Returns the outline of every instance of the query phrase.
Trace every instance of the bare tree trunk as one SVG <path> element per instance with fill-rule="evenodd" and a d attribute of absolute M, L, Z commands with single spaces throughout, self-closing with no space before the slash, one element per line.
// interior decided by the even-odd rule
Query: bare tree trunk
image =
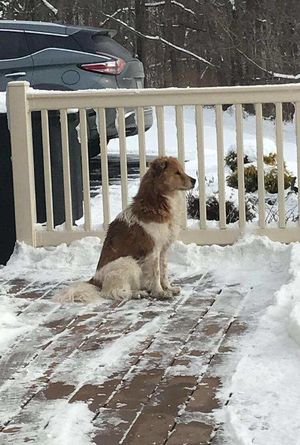
<path fill-rule="evenodd" d="M 135 0 L 135 29 L 140 32 L 142 33 L 146 33 L 146 22 L 145 18 L 146 14 L 145 7 L 145 0 Z M 143 62 L 144 62 L 145 58 L 145 39 L 140 36 L 136 36 L 136 53 L 139 59 Z"/>

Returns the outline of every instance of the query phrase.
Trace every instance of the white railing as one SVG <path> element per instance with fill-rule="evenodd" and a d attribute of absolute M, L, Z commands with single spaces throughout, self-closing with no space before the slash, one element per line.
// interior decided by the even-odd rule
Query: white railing
<path fill-rule="evenodd" d="M 119 136 L 121 179 L 121 200 L 123 209 L 128 203 L 127 161 L 125 127 L 125 108 L 135 108 L 138 127 L 138 149 L 140 165 L 140 176 L 146 171 L 146 148 L 144 126 L 144 107 L 153 107 L 157 121 L 158 155 L 165 155 L 165 143 L 164 107 L 169 106 L 175 107 L 175 115 L 177 134 L 177 156 L 183 163 L 185 159 L 185 143 L 183 106 L 193 106 L 195 110 L 196 141 L 198 166 L 200 219 L 198 225 L 190 227 L 185 218 L 180 237 L 185 242 L 195 242 L 199 244 L 226 244 L 234 242 L 245 231 L 268 236 L 274 240 L 288 242 L 300 239 L 300 230 L 299 221 L 291 225 L 286 224 L 285 211 L 283 131 L 282 112 L 282 104 L 286 102 L 295 102 L 296 118 L 297 172 L 300 177 L 300 85 L 285 85 L 211 88 L 79 91 L 75 92 L 41 91 L 33 91 L 26 82 L 12 82 L 8 88 L 8 104 L 12 149 L 17 240 L 36 246 L 56 245 L 62 242 L 70 242 L 84 236 L 96 236 L 103 237 L 111 218 L 110 207 L 110 193 L 105 109 L 110 108 L 117 108 L 117 124 Z M 278 222 L 276 226 L 266 223 L 263 151 L 263 124 L 262 107 L 264 103 L 276 103 L 276 136 L 278 179 Z M 256 113 L 256 133 L 258 180 L 258 221 L 251 223 L 246 222 L 245 205 L 243 130 L 243 115 L 242 104 L 254 104 Z M 235 126 L 237 154 L 239 219 L 236 225 L 228 225 L 226 221 L 226 196 L 224 158 L 224 141 L 223 104 L 233 104 L 235 108 Z M 211 227 L 206 220 L 205 143 L 203 112 L 205 105 L 213 106 L 215 110 L 215 127 L 216 131 L 219 220 L 217 227 Z M 101 227 L 94 228 L 91 219 L 91 204 L 89 182 L 88 148 L 86 110 L 92 108 L 96 110 L 100 136 L 103 216 Z M 59 110 L 63 153 L 63 179 L 65 210 L 65 224 L 58 228 L 54 226 L 48 116 L 48 110 Z M 67 113 L 71 109 L 79 110 L 83 196 L 84 225 L 79 228 L 73 225 Z M 42 226 L 36 224 L 36 212 L 31 114 L 34 111 L 41 111 L 46 211 L 46 223 Z"/>

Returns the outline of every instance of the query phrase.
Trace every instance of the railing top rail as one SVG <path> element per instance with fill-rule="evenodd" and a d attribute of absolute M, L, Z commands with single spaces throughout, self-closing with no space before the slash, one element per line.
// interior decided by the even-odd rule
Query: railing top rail
<path fill-rule="evenodd" d="M 30 111 L 35 111 L 43 109 L 84 108 L 97 108 L 118 107 L 122 103 L 127 107 L 148 106 L 189 105 L 212 105 L 250 103 L 262 103 L 291 102 L 300 101 L 300 84 L 286 84 L 280 85 L 239 86 L 219 87 L 191 88 L 136 89 L 118 89 L 65 91 L 47 91 L 35 90 L 28 88 L 27 98 L 28 98 Z M 9 88 L 13 86 L 25 82 L 13 82 L 9 84 Z"/>

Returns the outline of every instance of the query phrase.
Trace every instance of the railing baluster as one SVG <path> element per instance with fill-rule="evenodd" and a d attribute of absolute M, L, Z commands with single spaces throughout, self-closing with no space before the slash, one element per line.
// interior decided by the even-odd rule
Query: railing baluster
<path fill-rule="evenodd" d="M 300 190 L 300 102 L 296 102 L 295 104 L 295 108 L 296 136 L 297 159 L 297 173 L 298 187 Z M 298 215 L 300 215 L 300 194 L 298 190 Z M 298 219 L 298 225 L 300 225 L 300 216 Z"/>
<path fill-rule="evenodd" d="M 107 141 L 106 120 L 105 109 L 100 107 L 97 111 L 98 116 L 97 116 L 100 135 L 101 163 L 101 170 L 102 188 L 103 210 L 103 225 L 105 229 L 108 227 L 110 221 L 109 188 L 108 158 L 107 153 Z"/>
<path fill-rule="evenodd" d="M 8 120 L 10 132 L 13 181 L 14 203 L 15 214 L 16 236 L 18 241 L 23 241 L 32 246 L 36 246 L 36 231 L 35 227 L 36 221 L 36 202 L 34 176 L 34 169 L 31 116 L 28 97 L 30 84 L 27 82 L 9 82 L 7 89 Z M 2 151 L 5 148 L 1 147 Z"/>
<path fill-rule="evenodd" d="M 118 108 L 118 129 L 119 139 L 120 159 L 121 181 L 121 189 L 122 205 L 122 209 L 126 208 L 128 204 L 128 190 L 127 167 L 127 163 L 126 136 L 125 121 L 125 117 L 124 108 Z"/>
<path fill-rule="evenodd" d="M 87 134 L 87 123 L 86 110 L 81 108 L 79 113 L 80 119 L 80 130 L 81 150 L 82 170 L 83 188 L 84 210 L 84 227 L 86 231 L 91 231 L 91 218 L 90 195 L 89 172 L 88 145 Z"/>
<path fill-rule="evenodd" d="M 47 225 L 47 230 L 52 231 L 54 228 L 53 210 L 52 189 L 51 164 L 50 149 L 49 131 L 48 110 L 42 110 L 41 113 L 42 137 L 43 153 L 44 174 L 45 192 L 46 211 Z"/>
<path fill-rule="evenodd" d="M 185 154 L 184 133 L 184 125 L 183 110 L 183 106 L 180 105 L 175 107 L 176 115 L 176 120 L 177 138 L 178 158 L 179 160 L 182 164 L 184 166 L 185 158 Z"/>
<path fill-rule="evenodd" d="M 185 154 L 184 131 L 184 125 L 183 106 L 180 105 L 175 107 L 176 119 L 177 138 L 178 158 L 182 165 L 184 169 L 185 167 Z M 187 200 L 183 199 L 181 224 L 182 228 L 186 228 L 187 226 L 187 216 L 186 201 Z"/>
<path fill-rule="evenodd" d="M 62 148 L 63 172 L 64 191 L 65 211 L 65 223 L 67 231 L 71 231 L 73 226 L 72 217 L 72 199 L 71 186 L 70 167 L 69 148 L 68 125 L 67 110 L 65 109 L 60 110 L 61 126 Z"/>
<path fill-rule="evenodd" d="M 164 116 L 164 107 L 162 106 L 156 106 L 157 129 L 158 141 L 158 155 L 161 156 L 165 156 L 165 137 Z"/>
<path fill-rule="evenodd" d="M 242 228 L 245 226 L 246 219 L 245 208 L 245 193 L 244 170 L 244 158 L 243 135 L 243 112 L 241 104 L 237 104 L 235 108 L 236 126 L 236 134 L 237 156 L 238 183 L 238 189 L 239 211 L 239 227 Z"/>
<path fill-rule="evenodd" d="M 258 183 L 258 193 L 259 215 L 259 228 L 265 228 L 265 220 L 266 216 L 265 209 L 265 197 L 264 174 L 264 163 L 263 156 L 264 158 L 263 139 L 263 125 L 262 104 L 255 104 L 256 124 L 256 141 L 257 161 Z"/>
<path fill-rule="evenodd" d="M 138 106 L 137 111 L 137 117 L 138 133 L 139 153 L 139 157 L 140 177 L 141 177 L 145 174 L 146 170 L 146 154 L 145 133 L 145 125 L 144 112 L 144 108 Z"/>
<path fill-rule="evenodd" d="M 200 229 L 205 229 L 207 224 L 206 223 L 206 196 L 205 173 L 205 167 L 204 144 L 204 131 L 203 110 L 203 106 L 199 105 L 195 106 L 196 135 L 197 139 L 198 169 L 198 175 L 199 197 L 200 225 Z"/>
<path fill-rule="evenodd" d="M 216 107 L 216 123 L 217 145 L 217 151 L 218 173 L 218 180 L 219 202 L 219 225 L 220 229 L 226 229 L 226 218 L 225 195 L 225 185 L 224 162 L 224 149 L 223 126 L 223 116 L 222 105 L 217 104 Z"/>
<path fill-rule="evenodd" d="M 278 184 L 278 199 L 279 221 L 279 227 L 284 229 L 285 225 L 285 202 L 284 179 L 284 167 L 283 144 L 283 134 L 282 111 L 282 103 L 276 103 L 276 135 L 277 157 Z"/>

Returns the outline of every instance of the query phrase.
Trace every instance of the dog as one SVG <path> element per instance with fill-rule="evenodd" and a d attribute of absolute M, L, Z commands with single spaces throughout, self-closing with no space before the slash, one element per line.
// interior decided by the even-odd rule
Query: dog
<path fill-rule="evenodd" d="M 193 188 L 196 180 L 185 173 L 179 161 L 173 157 L 159 157 L 150 163 L 149 168 L 143 177 L 137 194 L 130 205 L 119 214 L 110 224 L 106 235 L 95 275 L 87 283 L 78 283 L 62 291 L 56 298 L 60 302 L 69 301 L 91 302 L 103 298 L 117 300 L 124 300 L 148 296 L 159 299 L 169 298 L 180 293 L 180 287 L 170 285 L 167 270 L 167 250 L 177 237 L 180 226 L 180 214 L 181 204 L 184 192 Z"/>

